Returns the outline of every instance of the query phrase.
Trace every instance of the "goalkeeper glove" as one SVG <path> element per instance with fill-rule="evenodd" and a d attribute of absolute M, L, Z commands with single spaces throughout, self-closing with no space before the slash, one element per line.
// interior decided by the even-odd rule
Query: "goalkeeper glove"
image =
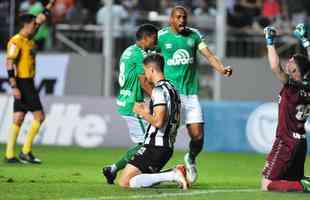
<path fill-rule="evenodd" d="M 306 48 L 310 46 L 310 44 L 307 34 L 307 29 L 305 25 L 301 23 L 296 26 L 294 31 L 293 34 L 300 40 L 303 47 Z"/>
<path fill-rule="evenodd" d="M 270 26 L 266 27 L 265 26 L 264 31 L 265 37 L 267 45 L 273 45 L 274 43 L 274 39 L 276 35 L 276 29 L 274 27 Z"/>

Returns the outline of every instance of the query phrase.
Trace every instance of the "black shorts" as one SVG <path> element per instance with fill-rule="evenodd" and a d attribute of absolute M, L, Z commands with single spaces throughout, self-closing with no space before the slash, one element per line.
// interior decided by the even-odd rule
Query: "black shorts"
<path fill-rule="evenodd" d="M 262 173 L 265 178 L 271 180 L 280 180 L 299 181 L 304 175 L 304 166 L 306 158 L 307 148 L 307 139 L 293 139 L 290 141 L 286 141 L 281 139 L 277 137 L 273 145 L 272 149 L 267 158 L 265 166 Z"/>
<path fill-rule="evenodd" d="M 129 164 L 133 165 L 139 169 L 142 173 L 158 173 L 165 165 L 169 160 L 173 154 L 173 150 L 170 148 L 164 147 L 148 146 L 148 145 L 140 148 L 139 150 L 133 157 L 129 162 Z"/>
<path fill-rule="evenodd" d="M 21 99 L 14 99 L 14 112 L 23 112 L 32 111 L 30 112 L 37 111 L 42 111 L 43 109 L 39 96 L 34 84 L 34 79 L 32 78 L 26 78 L 20 79 L 22 78 L 17 78 L 16 80 L 17 86 L 21 93 Z"/>

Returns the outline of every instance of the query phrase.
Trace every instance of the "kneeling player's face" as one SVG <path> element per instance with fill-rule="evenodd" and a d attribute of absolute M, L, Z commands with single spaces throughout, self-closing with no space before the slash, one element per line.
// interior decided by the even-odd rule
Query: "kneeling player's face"
<path fill-rule="evenodd" d="M 301 74 L 299 69 L 294 59 L 295 58 L 291 58 L 288 62 L 286 66 L 286 69 L 288 73 L 292 78 L 292 79 L 296 81 L 300 81 L 301 79 Z"/>
<path fill-rule="evenodd" d="M 152 65 L 151 67 L 152 63 L 150 63 L 145 65 L 144 66 L 144 73 L 146 78 L 148 82 L 152 83 L 152 73 L 153 69 L 152 71 Z"/>

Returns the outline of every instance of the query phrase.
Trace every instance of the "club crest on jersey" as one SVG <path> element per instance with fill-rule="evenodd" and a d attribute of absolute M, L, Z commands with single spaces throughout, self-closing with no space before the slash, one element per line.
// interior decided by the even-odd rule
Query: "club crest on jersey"
<path fill-rule="evenodd" d="M 168 59 L 167 64 L 172 66 L 174 65 L 178 65 L 183 64 L 181 65 L 188 64 L 192 64 L 194 62 L 194 58 L 190 56 L 189 52 L 187 50 L 183 49 L 178 49 L 173 55 L 171 59 Z"/>
<path fill-rule="evenodd" d="M 187 45 L 191 47 L 195 46 L 194 45 L 194 40 L 191 38 L 190 37 L 187 41 Z"/>

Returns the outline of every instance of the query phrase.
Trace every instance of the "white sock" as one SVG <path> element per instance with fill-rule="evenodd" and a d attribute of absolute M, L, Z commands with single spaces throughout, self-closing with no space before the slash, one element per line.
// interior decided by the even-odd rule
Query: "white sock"
<path fill-rule="evenodd" d="M 111 172 L 114 173 L 117 171 L 117 167 L 114 163 L 112 166 L 111 164 Z"/>
<path fill-rule="evenodd" d="M 142 174 L 135 176 L 134 177 L 130 179 L 129 184 L 130 187 L 133 188 L 149 187 L 157 183 L 169 181 L 177 181 L 177 177 L 175 171 L 168 171 L 168 172 L 149 174 Z"/>

